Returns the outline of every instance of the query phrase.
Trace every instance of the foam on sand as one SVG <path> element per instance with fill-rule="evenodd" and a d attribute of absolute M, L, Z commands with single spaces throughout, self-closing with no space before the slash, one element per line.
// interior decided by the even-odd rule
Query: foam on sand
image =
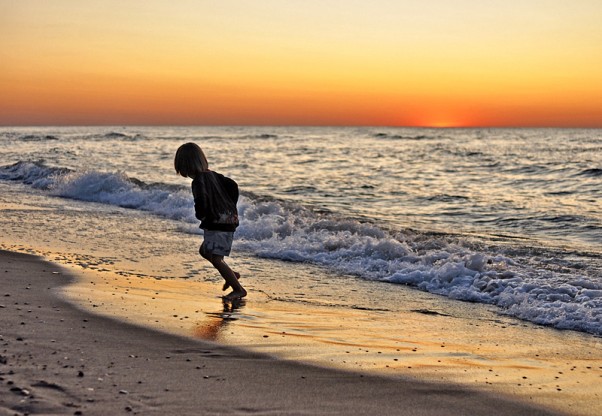
<path fill-rule="evenodd" d="M 325 266 L 334 271 L 367 279 L 407 285 L 454 299 L 496 305 L 506 314 L 540 324 L 562 329 L 570 329 L 602 335 L 602 281 L 597 266 L 589 266 L 562 253 L 543 250 L 539 253 L 526 242 L 505 246 L 485 244 L 474 237 L 421 233 L 408 230 L 388 230 L 378 225 L 324 213 L 293 203 L 246 194 L 239 201 L 241 223 L 236 235 L 236 248 L 260 257 Z M 63 167 L 50 167 L 38 162 L 20 162 L 0 168 L 0 179 L 17 181 L 56 196 L 144 211 L 180 222 L 183 232 L 200 233 L 192 209 L 192 198 L 188 188 L 164 184 L 148 184 L 119 172 L 111 173 L 92 171 L 75 172 Z"/>

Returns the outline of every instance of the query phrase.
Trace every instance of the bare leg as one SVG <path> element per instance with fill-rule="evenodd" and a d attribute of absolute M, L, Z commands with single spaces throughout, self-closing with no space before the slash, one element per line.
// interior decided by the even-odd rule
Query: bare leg
<path fill-rule="evenodd" d="M 222 289 L 223 291 L 227 290 L 230 286 L 226 281 L 223 285 Z M 235 272 L 234 273 L 237 279 L 240 279 L 241 275 L 239 274 L 241 273 Z"/>
<path fill-rule="evenodd" d="M 210 262 L 217 269 L 220 274 L 224 279 L 229 287 L 232 287 L 233 291 L 223 298 L 230 299 L 236 299 L 244 297 L 248 294 L 239 282 L 238 279 L 239 275 L 233 271 L 225 262 L 223 256 L 215 255 L 201 252 L 201 255 Z"/>
<path fill-rule="evenodd" d="M 223 298 L 229 299 L 229 300 L 242 298 L 248 295 L 246 291 L 242 286 L 238 280 L 236 273 L 232 271 L 228 265 L 224 261 L 222 256 L 215 256 L 214 254 L 212 263 L 226 281 L 229 286 L 234 290 Z"/>

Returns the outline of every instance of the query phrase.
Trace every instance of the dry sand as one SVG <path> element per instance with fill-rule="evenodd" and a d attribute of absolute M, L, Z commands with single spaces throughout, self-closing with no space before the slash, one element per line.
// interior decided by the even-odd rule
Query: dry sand
<path fill-rule="evenodd" d="M 69 283 L 72 279 L 65 270 L 33 256 L 1 251 L 0 256 L 0 274 L 2 278 L 0 293 L 0 315 L 2 324 L 0 338 L 0 415 L 27 414 L 178 414 L 310 414 L 473 415 L 535 415 L 556 413 L 508 398 L 471 390 L 453 385 L 367 375 L 300 364 L 213 343 L 168 334 L 88 313 L 76 308 L 56 295 L 56 288 Z"/>

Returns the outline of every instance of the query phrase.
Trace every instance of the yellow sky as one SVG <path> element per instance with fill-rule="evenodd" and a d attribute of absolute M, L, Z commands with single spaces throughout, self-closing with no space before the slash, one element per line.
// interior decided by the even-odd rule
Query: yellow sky
<path fill-rule="evenodd" d="M 70 0 L 0 0 L 0 125 L 59 124 L 219 124 L 316 125 L 408 125 L 445 126 L 468 125 L 521 126 L 602 126 L 602 1 L 596 0 L 369 0 L 218 0 L 214 1 L 192 0 Z"/>

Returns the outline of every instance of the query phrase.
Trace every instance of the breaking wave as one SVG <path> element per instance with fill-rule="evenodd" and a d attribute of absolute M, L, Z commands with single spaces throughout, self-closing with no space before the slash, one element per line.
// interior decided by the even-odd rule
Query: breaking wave
<path fill-rule="evenodd" d="M 388 230 L 377 225 L 316 211 L 294 203 L 246 194 L 239 201 L 240 226 L 236 234 L 236 247 L 260 257 L 323 265 L 333 270 L 367 279 L 407 285 L 455 299 L 497 305 L 503 313 L 539 324 L 602 335 L 602 284 L 594 271 L 588 271 L 587 266 L 573 264 L 568 260 L 537 260 L 546 256 L 533 256 L 531 247 L 514 246 L 510 249 L 479 243 L 470 238 L 443 234 L 432 234 L 406 230 Z M 122 172 L 76 171 L 61 167 L 50 167 L 41 162 L 22 161 L 14 164 L 0 167 L 0 179 L 22 183 L 54 196 L 106 204 L 143 211 L 188 224 L 191 230 L 198 222 L 194 217 L 192 196 L 188 187 L 163 184 L 147 184 Z"/>

